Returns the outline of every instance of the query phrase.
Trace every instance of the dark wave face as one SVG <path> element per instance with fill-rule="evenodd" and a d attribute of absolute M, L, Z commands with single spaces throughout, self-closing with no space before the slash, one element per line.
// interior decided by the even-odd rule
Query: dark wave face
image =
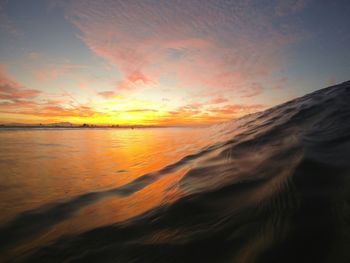
<path fill-rule="evenodd" d="M 179 172 L 184 171 L 177 181 L 164 191 L 171 192 L 176 188 L 180 194 L 141 213 L 118 222 L 93 228 L 80 233 L 65 234 L 25 253 L 13 253 L 5 260 L 25 262 L 233 262 L 345 262 L 350 262 L 350 82 L 321 90 L 260 113 L 247 116 L 235 121 L 210 128 L 219 142 L 210 145 L 195 153 L 183 157 L 178 161 L 152 172 L 148 173 L 120 186 L 103 191 L 85 193 L 61 202 L 22 213 L 5 224 L 0 230 L 0 247 L 3 252 L 13 248 L 20 242 L 28 242 L 27 237 L 52 228 L 70 217 L 83 207 L 107 198 L 129 198 L 142 192 L 146 199 L 148 194 L 141 191 Z"/>

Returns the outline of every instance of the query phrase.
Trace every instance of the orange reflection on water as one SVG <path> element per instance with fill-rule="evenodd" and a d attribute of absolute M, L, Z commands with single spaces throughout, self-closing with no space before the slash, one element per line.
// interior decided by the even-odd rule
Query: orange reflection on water
<path fill-rule="evenodd" d="M 158 180 L 132 195 L 127 197 L 122 197 L 112 196 L 90 205 L 82 209 L 73 217 L 56 225 L 48 231 L 42 234 L 37 235 L 30 243 L 25 243 L 9 253 L 13 254 L 22 254 L 27 252 L 36 247 L 42 246 L 62 236 L 78 234 L 99 227 L 119 223 L 142 214 L 156 207 L 160 207 L 176 200 L 182 195 L 177 186 L 177 183 L 187 171 L 189 169 L 183 169 L 179 171 L 168 175 Z"/>
<path fill-rule="evenodd" d="M 99 193 L 96 199 L 77 205 L 74 210 L 60 221 L 52 223 L 48 228 L 33 234 L 30 242 L 23 242 L 16 247 L 15 251 L 28 249 L 63 235 L 86 231 L 101 226 L 120 222 L 144 213 L 149 210 L 175 200 L 180 194 L 177 190 L 176 184 L 182 177 L 188 168 L 180 168 L 154 180 L 146 183 L 141 188 L 137 188 L 127 196 L 105 195 L 111 189 L 117 189 L 148 173 L 157 171 L 189 154 L 197 151 L 202 147 L 209 144 L 208 137 L 203 135 L 204 129 L 174 128 L 164 129 L 97 129 L 33 130 L 0 131 L 0 168 L 2 172 L 0 198 L 0 208 L 2 212 L 0 216 L 0 224 L 5 225 L 18 216 L 29 211 L 37 213 L 44 218 L 46 209 L 53 207 L 58 203 L 68 203 L 81 197 L 88 193 Z M 32 222 L 28 221 L 29 229 Z"/>
<path fill-rule="evenodd" d="M 0 131 L 0 168 L 2 172 L 1 183 L 3 191 L 0 192 L 0 208 L 3 212 L 0 217 L 0 223 L 4 223 L 19 213 L 39 207 L 45 204 L 61 200 L 66 200 L 84 193 L 104 190 L 121 186 L 144 174 L 158 170 L 207 143 L 204 139 L 196 139 L 201 138 L 199 129 L 189 129 L 166 129 L 94 129 L 36 130 Z"/>

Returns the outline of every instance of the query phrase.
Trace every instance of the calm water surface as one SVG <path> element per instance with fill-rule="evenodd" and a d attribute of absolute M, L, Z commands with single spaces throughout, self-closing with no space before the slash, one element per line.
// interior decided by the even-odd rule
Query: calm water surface
<path fill-rule="evenodd" d="M 23 212 L 39 209 L 47 209 L 46 204 L 62 202 L 87 193 L 104 191 L 122 186 L 145 174 L 156 171 L 209 144 L 210 140 L 210 130 L 195 128 L 156 128 L 152 129 L 16 129 L 0 130 L 0 169 L 1 173 L 0 182 L 0 224 L 5 225 Z M 170 202 L 182 194 L 177 189 L 176 184 L 188 168 L 172 173 L 127 197 L 120 197 L 113 195 L 109 195 L 94 202 L 88 202 L 80 207 L 69 220 L 63 221 L 48 232 L 44 231 L 36 235 L 35 239 L 42 242 L 46 242 L 52 238 L 69 233 L 85 231 L 92 228 L 121 221 L 137 215 L 163 203 Z"/>

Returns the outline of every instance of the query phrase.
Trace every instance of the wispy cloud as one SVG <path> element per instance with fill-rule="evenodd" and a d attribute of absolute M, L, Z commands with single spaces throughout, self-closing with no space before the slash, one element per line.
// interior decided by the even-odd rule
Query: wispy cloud
<path fill-rule="evenodd" d="M 98 92 L 98 95 L 103 97 L 104 98 L 108 99 L 109 98 L 113 98 L 116 94 L 116 92 L 114 91 L 104 91 L 102 92 Z"/>
<path fill-rule="evenodd" d="M 39 100 L 38 97 L 42 92 L 38 90 L 26 88 L 11 77 L 6 70 L 5 66 L 0 66 L 0 112 L 4 113 L 8 113 L 26 115 L 53 117 L 71 116 L 88 117 L 94 115 L 96 112 L 91 107 L 84 105 L 69 105 L 65 99 L 65 101 L 59 100 Z"/>
<path fill-rule="evenodd" d="M 310 0 L 279 0 L 276 5 L 275 7 L 275 11 L 278 16 L 283 16 L 295 13 L 302 10 L 309 4 Z"/>
<path fill-rule="evenodd" d="M 23 99 L 31 99 L 36 97 L 40 95 L 41 91 L 34 89 L 30 89 L 26 88 L 19 83 L 12 79 L 6 71 L 5 66 L 1 65 L 0 66 L 0 99 L 4 100 L 15 101 Z"/>
<path fill-rule="evenodd" d="M 6 13 L 5 8 L 7 3 L 8 2 L 3 0 L 1 1 L 0 2 L 0 29 L 1 29 L 9 33 L 14 36 L 18 36 L 20 34 L 18 29 L 14 22 Z"/>
<path fill-rule="evenodd" d="M 289 24 L 286 17 L 304 10 L 308 5 L 308 0 L 275 0 L 271 1 L 247 0 L 228 1 L 224 0 L 211 1 L 193 0 L 162 1 L 146 0 L 139 1 L 109 0 L 100 1 L 88 0 L 66 0 L 62 1 L 50 0 L 49 9 L 64 8 L 64 29 L 69 21 L 79 40 L 77 59 L 69 52 L 69 59 L 63 57 L 51 59 L 51 54 L 46 50 L 25 50 L 26 65 L 15 69 L 20 79 L 30 79 L 30 85 L 26 86 L 18 82 L 2 68 L 0 72 L 0 112 L 46 117 L 71 117 L 90 118 L 95 121 L 137 121 L 160 124 L 201 122 L 208 123 L 224 120 L 263 109 L 265 96 L 272 89 L 285 86 L 287 81 L 282 70 L 286 64 L 289 48 L 303 38 L 303 33 Z M 0 18 L 7 29 L 11 30 L 13 23 L 5 14 L 3 7 L 0 3 Z M 58 92 L 62 95 L 56 100 L 50 100 L 49 93 Z M 38 84 L 35 88 L 32 83 Z M 67 32 L 61 34 L 65 37 Z"/>
<path fill-rule="evenodd" d="M 67 74 L 72 74 L 76 73 L 80 70 L 81 70 L 87 67 L 84 65 L 65 63 L 67 64 L 46 64 L 41 67 L 37 68 L 33 70 L 32 74 L 34 78 L 35 79 L 39 81 L 52 81 L 57 79 Z M 37 57 L 34 52 L 34 54 L 31 54 L 31 57 Z"/>
<path fill-rule="evenodd" d="M 0 102 L 0 112 L 24 115 L 30 115 L 40 117 L 84 117 L 90 117 L 97 114 L 94 110 L 87 106 L 77 106 L 73 108 L 63 107 L 63 106 L 46 103 L 39 103 L 24 101 L 17 101 L 12 103 L 6 102 Z"/>
<path fill-rule="evenodd" d="M 276 26 L 272 19 L 277 11 L 289 9 L 298 10 L 305 6 L 299 1 L 293 4 L 283 5 L 279 0 L 271 6 L 261 6 L 258 1 L 237 1 L 230 3 L 226 1 L 179 1 L 175 3 L 170 1 L 161 1 L 155 5 L 152 1 L 108 1 L 100 2 L 88 1 L 73 1 L 67 7 L 67 17 L 81 32 L 80 38 L 94 54 L 103 58 L 120 71 L 123 77 L 116 86 L 116 90 L 126 90 L 136 86 L 157 84 L 161 83 L 161 78 L 166 75 L 176 76 L 177 88 L 187 87 L 197 92 L 214 88 L 224 93 L 228 90 L 251 89 L 257 94 L 257 88 L 251 85 L 251 80 L 268 76 L 273 70 L 279 67 L 286 48 L 300 38 L 295 32 L 289 32 Z M 100 95 L 108 97 L 108 92 Z"/>
<path fill-rule="evenodd" d="M 233 116 L 242 116 L 246 114 L 253 113 L 259 111 L 260 111 L 266 108 L 266 106 L 261 104 L 246 105 L 241 104 L 237 104 L 233 105 L 228 105 L 221 107 L 210 108 L 210 112 L 215 113 L 223 114 L 225 115 L 227 114 Z"/>
<path fill-rule="evenodd" d="M 158 110 L 152 109 L 133 109 L 129 110 L 124 111 L 126 112 L 158 112 Z"/>
<path fill-rule="evenodd" d="M 251 98 L 260 95 L 262 93 L 263 93 L 264 88 L 263 87 L 260 83 L 257 83 L 253 82 L 249 89 L 242 90 L 241 93 L 242 93 L 241 97 L 244 98 Z"/>
<path fill-rule="evenodd" d="M 228 102 L 228 99 L 221 96 L 216 97 L 212 98 L 210 101 L 209 100 L 207 104 L 220 104 L 226 102 Z"/>

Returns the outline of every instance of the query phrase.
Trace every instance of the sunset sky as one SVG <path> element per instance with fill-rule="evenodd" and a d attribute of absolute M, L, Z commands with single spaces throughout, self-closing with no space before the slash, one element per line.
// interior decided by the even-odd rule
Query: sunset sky
<path fill-rule="evenodd" d="M 0 123 L 43 123 L 62 122 L 98 124 L 184 125 L 205 124 L 224 121 L 264 109 L 327 86 L 350 79 L 350 1 L 282 0 L 239 0 L 235 1 L 173 0 L 162 1 L 148 0 L 101 1 L 89 0 L 56 1 L 52 0 L 0 0 Z"/>

